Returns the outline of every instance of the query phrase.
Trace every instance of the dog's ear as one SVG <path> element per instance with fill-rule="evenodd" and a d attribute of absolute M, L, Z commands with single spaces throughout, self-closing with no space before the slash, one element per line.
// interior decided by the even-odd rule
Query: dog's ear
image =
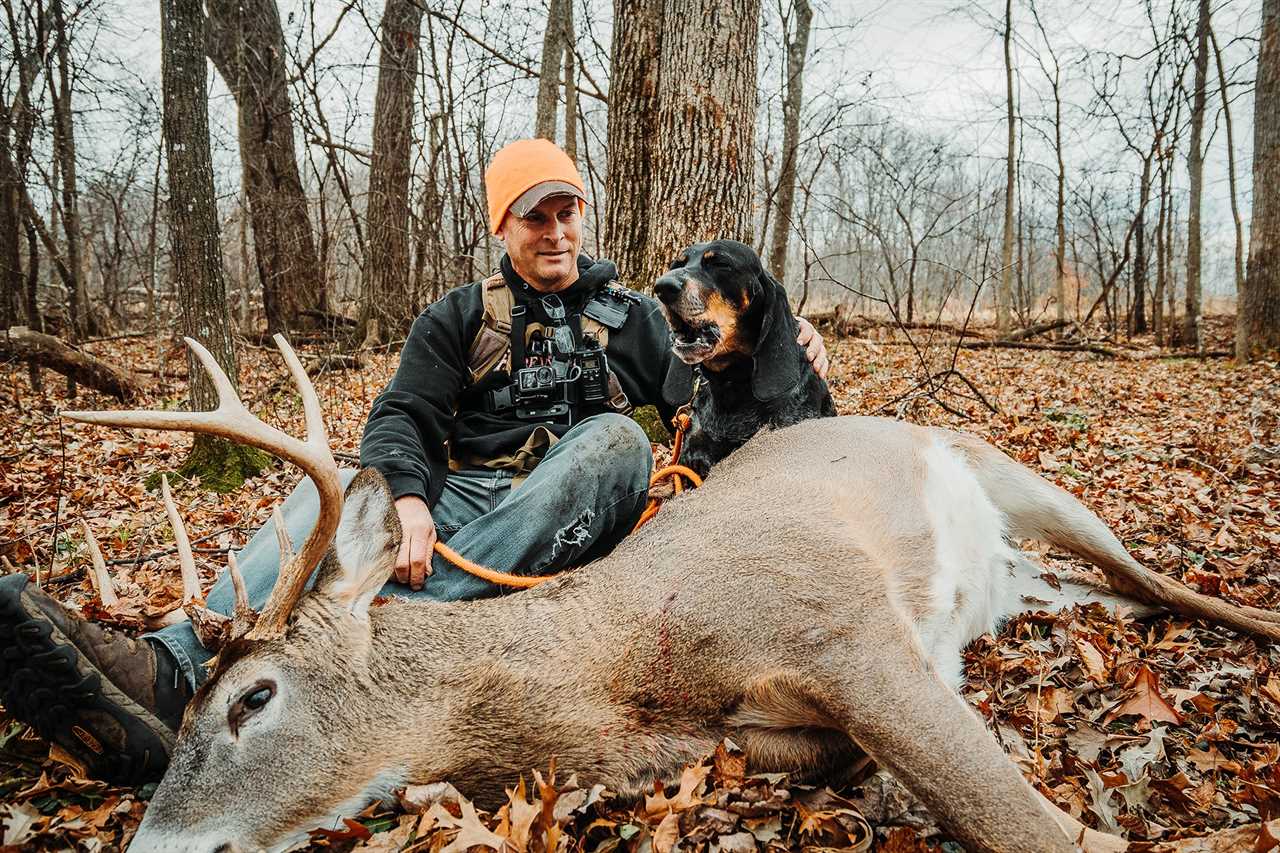
<path fill-rule="evenodd" d="M 669 363 L 662 390 L 664 401 L 674 409 L 689 402 L 690 391 L 693 381 L 693 368 L 674 356 L 668 351 Z"/>
<path fill-rule="evenodd" d="M 803 371 L 809 369 L 796 341 L 798 327 L 789 307 L 786 292 L 782 285 L 767 272 L 762 270 L 759 279 L 761 293 L 758 298 L 763 303 L 764 311 L 759 335 L 753 357 L 752 389 L 754 397 L 761 402 L 768 402 L 798 387 L 804 379 Z"/>

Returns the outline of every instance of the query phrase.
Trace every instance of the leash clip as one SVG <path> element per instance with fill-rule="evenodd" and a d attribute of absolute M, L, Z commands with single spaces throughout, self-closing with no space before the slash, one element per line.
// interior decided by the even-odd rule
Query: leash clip
<path fill-rule="evenodd" d="M 692 409 L 703 380 L 701 369 L 695 369 L 694 383 L 689 401 L 678 408 L 672 419 L 672 426 L 680 433 L 686 431 L 692 423 Z"/>

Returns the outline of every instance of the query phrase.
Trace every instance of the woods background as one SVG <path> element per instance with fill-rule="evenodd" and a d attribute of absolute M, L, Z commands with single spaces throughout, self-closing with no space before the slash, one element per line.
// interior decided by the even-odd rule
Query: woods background
<path fill-rule="evenodd" d="M 492 271 L 502 246 L 488 237 L 482 170 L 503 143 L 536 134 L 556 139 L 576 160 L 588 186 L 585 251 L 617 261 L 626 285 L 646 290 L 678 246 L 719 235 L 752 242 L 802 312 L 823 328 L 832 358 L 831 391 L 841 414 L 881 414 L 969 429 L 1071 491 L 1102 516 L 1140 562 L 1208 593 L 1263 608 L 1280 608 L 1280 260 L 1280 1 L 855 3 L 850 0 L 328 0 L 0 0 L 0 496 L 0 568 L 22 572 L 83 613 L 133 631 L 182 602 L 171 531 L 151 484 L 175 468 L 198 476 L 174 480 L 205 590 L 299 476 L 239 448 L 64 423 L 59 408 L 212 406 L 177 337 L 189 333 L 212 348 L 252 410 L 298 434 L 303 413 L 264 337 L 286 332 L 315 380 L 337 458 L 354 464 L 369 404 L 395 371 L 400 341 L 413 318 L 442 292 Z M 1158 851 L 1262 849 L 1280 830 L 1280 664 L 1274 649 L 1210 626 L 1082 609 L 1027 615 L 968 649 L 966 695 L 1027 774 L 1061 808 Z M 728 850 L 780 850 L 802 842 L 866 850 L 874 823 L 885 850 L 923 850 L 936 828 L 893 791 L 831 794 L 738 774 L 718 754 L 680 807 L 680 825 Z M 0 713 L 0 847 L 100 849 L 129 842 L 150 794 L 81 778 L 24 727 Z M 513 848 L 537 849 L 553 836 L 597 849 L 670 849 L 669 816 L 605 801 L 565 811 L 540 839 L 510 837 Z M 365 814 L 340 844 L 440 849 L 455 831 L 421 824 L 423 802 L 400 802 L 409 815 Z M 95 530 L 121 598 L 109 611 L 93 587 L 88 533 Z M 1049 570 L 1070 566 L 1061 554 L 1043 553 Z M 1217 848 L 1188 840 L 1215 830 Z"/>
<path fill-rule="evenodd" d="M 677 246 L 715 235 L 736 235 L 757 246 L 802 313 L 842 311 L 911 323 L 994 318 L 1003 332 L 1045 321 L 1100 324 L 1110 337 L 1152 332 L 1158 345 L 1199 347 L 1204 312 L 1232 310 L 1243 293 L 1240 354 L 1275 345 L 1279 311 L 1273 264 L 1276 151 L 1276 3 L 1196 0 L 1124 4 L 1016 2 L 895 8 L 808 0 L 654 0 L 529 3 L 415 2 L 292 3 L 167 0 L 159 5 L 128 0 L 6 0 L 0 45 L 0 328 L 21 325 L 70 341 L 169 328 L 198 292 L 211 299 L 198 324 L 231 353 L 231 330 L 254 339 L 265 331 L 340 334 L 346 348 L 395 341 L 420 310 L 444 291 L 493 270 L 501 246 L 487 237 L 481 174 L 492 153 L 508 141 L 537 133 L 559 141 L 579 163 L 589 191 L 586 250 L 616 260 L 628 285 L 646 288 Z"/>

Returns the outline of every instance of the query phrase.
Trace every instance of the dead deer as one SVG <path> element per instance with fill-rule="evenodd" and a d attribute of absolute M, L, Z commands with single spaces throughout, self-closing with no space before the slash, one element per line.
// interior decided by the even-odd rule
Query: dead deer
<path fill-rule="evenodd" d="M 66 413 L 89 423 L 208 432 L 263 447 L 304 467 L 325 496 L 321 518 L 298 556 L 286 565 L 261 616 L 240 615 L 225 633 L 213 672 L 187 708 L 168 771 L 132 844 L 132 851 L 278 851 L 407 784 L 446 779 L 481 804 L 496 805 L 524 770 L 550 762 L 624 795 L 638 795 L 711 751 L 725 735 L 742 745 L 753 768 L 820 778 L 864 753 L 899 777 L 953 835 L 975 850 L 1052 851 L 1124 849 L 1125 841 L 1087 829 L 1037 794 L 955 690 L 962 646 L 1025 607 L 1022 594 L 1060 599 L 1008 542 L 1015 537 L 1041 538 L 1093 562 L 1128 596 L 1273 638 L 1280 636 L 1278 615 L 1207 598 L 1139 566 L 1101 521 L 1070 496 L 973 436 L 868 416 L 816 420 L 759 435 L 720 464 L 703 487 L 678 499 L 606 558 L 516 595 L 462 603 L 372 602 L 393 568 L 400 532 L 390 495 L 379 473 L 365 469 L 341 495 L 314 391 L 288 345 L 277 339 L 305 402 L 308 438 L 302 443 L 250 418 L 206 350 L 191 343 L 220 390 L 216 413 Z M 1065 600 L 1085 600 L 1093 591 L 1078 587 Z"/>

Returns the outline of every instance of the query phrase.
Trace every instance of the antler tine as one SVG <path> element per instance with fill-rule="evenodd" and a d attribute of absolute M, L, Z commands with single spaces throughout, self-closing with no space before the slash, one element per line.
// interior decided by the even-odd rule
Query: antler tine
<path fill-rule="evenodd" d="M 200 590 L 199 579 L 189 538 L 183 521 L 174 501 L 166 475 L 161 475 L 161 492 L 165 510 L 173 532 L 180 565 L 183 587 L 182 604 L 203 600 Z"/>
<path fill-rule="evenodd" d="M 307 579 L 323 557 L 339 524 L 343 496 L 337 465 L 330 450 L 317 395 L 309 378 L 287 341 L 280 334 L 274 337 L 302 398 L 307 430 L 306 441 L 297 439 L 259 420 L 244 407 L 228 378 L 205 348 L 190 338 L 185 339 L 209 375 L 219 395 L 219 406 L 211 412 L 112 411 L 62 412 L 67 417 L 84 422 L 112 426 L 196 432 L 221 437 L 262 449 L 297 465 L 311 478 L 319 493 L 320 510 L 317 522 L 298 554 L 282 568 L 272 592 L 249 638 L 266 639 L 282 636 L 290 611 L 304 590 Z"/>
<path fill-rule="evenodd" d="M 237 613 L 243 610 L 252 610 L 248 599 L 247 590 L 242 576 L 239 571 L 237 562 L 234 552 L 228 552 L 228 571 L 232 581 L 235 602 L 234 609 Z"/>
<path fill-rule="evenodd" d="M 232 614 L 230 639 L 235 640 L 247 635 L 253 628 L 258 618 L 258 613 L 250 606 L 244 581 L 239 571 L 238 566 L 234 553 L 228 552 L 228 568 L 231 578 L 235 595 L 235 602 Z"/>
<path fill-rule="evenodd" d="M 282 514 L 278 505 L 272 510 L 272 521 L 277 537 L 279 559 L 282 566 L 292 561 L 295 555 L 292 541 Z"/>
<path fill-rule="evenodd" d="M 114 589 L 113 583 L 109 574 L 100 547 L 87 522 L 82 519 L 81 523 L 93 564 L 92 579 L 102 606 L 108 609 L 115 608 L 120 604 Z"/>
<path fill-rule="evenodd" d="M 307 443 L 317 442 L 329 454 L 327 433 L 319 400 L 309 376 L 286 339 L 278 333 L 272 336 L 287 365 L 303 404 Z"/>

